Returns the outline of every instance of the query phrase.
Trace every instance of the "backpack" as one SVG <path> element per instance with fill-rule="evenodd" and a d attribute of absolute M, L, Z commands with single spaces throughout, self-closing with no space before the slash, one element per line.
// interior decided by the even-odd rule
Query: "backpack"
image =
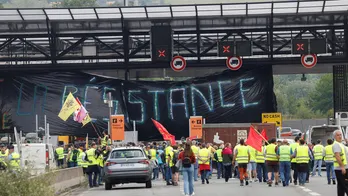
<path fill-rule="evenodd" d="M 79 152 L 78 150 L 74 150 L 73 152 L 72 159 L 73 162 L 77 162 L 77 160 Z"/>
<path fill-rule="evenodd" d="M 184 159 L 182 161 L 182 166 L 185 168 L 190 168 L 191 166 L 191 161 L 190 157 L 184 157 Z"/>

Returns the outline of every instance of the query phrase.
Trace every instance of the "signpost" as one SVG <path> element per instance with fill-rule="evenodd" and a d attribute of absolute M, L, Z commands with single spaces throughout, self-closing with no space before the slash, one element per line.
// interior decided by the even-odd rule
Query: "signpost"
<path fill-rule="evenodd" d="M 317 63 L 317 56 L 314 54 L 308 54 L 306 55 L 302 55 L 301 58 L 301 63 L 304 67 L 309 68 L 313 68 Z"/>
<path fill-rule="evenodd" d="M 280 113 L 262 113 L 262 123 L 275 123 L 278 128 L 279 126 L 279 130 L 278 134 L 280 138 L 280 132 L 282 125 L 282 114 Z"/>
<path fill-rule="evenodd" d="M 115 141 L 116 140 L 124 140 L 125 138 L 125 128 L 124 119 L 124 115 L 111 115 L 110 119 L 111 125 L 111 140 Z"/>
<path fill-rule="evenodd" d="M 236 57 L 228 57 L 226 61 L 226 64 L 228 68 L 234 71 L 235 71 L 241 68 L 242 64 L 242 59 L 238 56 Z"/>
<path fill-rule="evenodd" d="M 173 70 L 177 72 L 183 71 L 186 67 L 186 60 L 181 56 L 177 56 L 173 57 L 173 58 L 170 64 L 170 65 Z"/>
<path fill-rule="evenodd" d="M 247 130 L 237 130 L 237 142 L 238 142 L 242 139 L 246 140 L 247 138 Z"/>
<path fill-rule="evenodd" d="M 197 136 L 197 139 L 201 139 L 202 137 L 203 125 L 202 127 L 203 123 L 203 119 L 202 116 L 191 116 L 189 120 L 190 132 L 189 136 L 191 137 L 196 136 Z"/>

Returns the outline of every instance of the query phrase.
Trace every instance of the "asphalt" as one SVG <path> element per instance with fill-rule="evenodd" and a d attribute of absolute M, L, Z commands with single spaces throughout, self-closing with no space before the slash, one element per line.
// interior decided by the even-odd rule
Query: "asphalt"
<path fill-rule="evenodd" d="M 277 186 L 279 187 L 269 187 L 263 183 L 252 183 L 248 186 L 243 187 L 239 186 L 239 180 L 235 179 L 231 179 L 227 184 L 222 179 L 218 180 L 214 176 L 209 185 L 203 185 L 198 182 L 195 182 L 194 187 L 196 196 L 205 196 L 209 195 L 214 196 L 224 196 L 238 193 L 238 196 L 262 196 L 266 195 L 297 196 L 321 196 L 336 195 L 336 185 L 327 185 L 326 177 L 311 177 L 310 182 L 304 187 L 291 185 L 288 187 Z M 119 195 L 126 196 L 178 196 L 183 195 L 183 181 L 181 181 L 177 187 L 171 186 L 166 186 L 162 180 L 153 181 L 153 187 L 150 189 L 146 189 L 144 184 L 128 184 L 116 186 L 111 191 L 106 191 L 103 186 L 96 188 L 89 189 L 87 188 L 81 189 L 70 193 L 69 196 L 100 196 L 98 195 L 109 196 Z"/>

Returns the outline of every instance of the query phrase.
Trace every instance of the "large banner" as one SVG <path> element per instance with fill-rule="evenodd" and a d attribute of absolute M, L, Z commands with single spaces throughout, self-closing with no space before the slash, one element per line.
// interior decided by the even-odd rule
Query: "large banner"
<path fill-rule="evenodd" d="M 67 96 L 70 92 L 81 101 L 89 112 L 95 126 L 99 132 L 107 129 L 109 110 L 108 106 L 105 102 L 108 98 L 107 93 L 112 92 L 113 104 L 112 115 L 125 114 L 126 130 L 133 130 L 132 125 L 135 120 L 140 141 L 162 139 L 152 122 L 151 117 L 165 126 L 171 134 L 175 135 L 177 139 L 189 136 L 189 116 L 202 116 L 206 119 L 206 123 L 236 123 L 261 122 L 261 113 L 276 111 L 276 101 L 273 89 L 272 66 L 262 66 L 254 69 L 241 71 L 233 71 L 227 70 L 221 73 L 179 82 L 126 81 L 78 72 L 57 72 L 15 76 L 6 76 L 0 84 L 1 92 L 1 108 L 3 131 L 12 131 L 13 125 L 24 132 L 35 132 L 35 115 L 39 115 L 39 127 L 44 127 L 44 115 L 48 116 L 47 121 L 50 125 L 50 135 L 67 135 L 84 136 L 88 133 L 90 137 L 97 136 L 90 123 L 83 127 L 71 118 L 65 122 L 58 118 L 58 114 Z"/>

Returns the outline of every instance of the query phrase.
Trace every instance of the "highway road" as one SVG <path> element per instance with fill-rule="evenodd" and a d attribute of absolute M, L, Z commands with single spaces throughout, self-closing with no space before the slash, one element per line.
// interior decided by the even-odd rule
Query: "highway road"
<path fill-rule="evenodd" d="M 240 187 L 239 184 L 239 180 L 235 179 L 231 179 L 227 184 L 222 179 L 218 180 L 213 177 L 210 184 L 203 185 L 198 182 L 195 182 L 195 196 L 205 196 L 209 195 L 214 196 L 224 196 L 239 192 L 238 196 L 264 196 L 270 194 L 280 196 L 321 196 L 336 195 L 336 185 L 327 185 L 326 177 L 316 177 L 310 178 L 310 182 L 304 187 L 291 185 L 288 187 L 277 186 L 279 187 L 269 187 L 263 183 L 253 183 L 248 186 Z M 109 191 L 104 190 L 103 186 L 96 188 L 88 189 L 90 188 L 81 189 L 70 193 L 69 196 L 112 196 L 116 195 L 129 196 L 178 196 L 183 195 L 182 180 L 177 187 L 171 186 L 166 186 L 162 180 L 157 180 L 153 182 L 153 188 L 147 190 L 143 184 L 128 184 L 116 187 Z"/>

